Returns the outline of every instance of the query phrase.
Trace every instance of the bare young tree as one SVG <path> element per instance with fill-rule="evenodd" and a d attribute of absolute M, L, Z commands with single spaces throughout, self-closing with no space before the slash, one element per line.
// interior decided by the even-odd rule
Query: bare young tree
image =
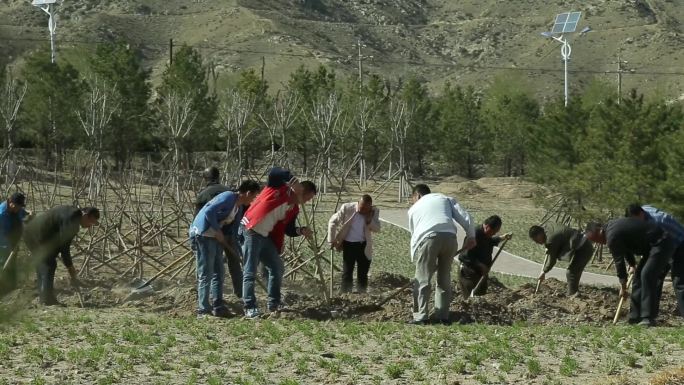
<path fill-rule="evenodd" d="M 280 146 L 281 151 L 285 152 L 286 138 L 286 134 L 293 125 L 301 112 L 300 104 L 301 100 L 300 95 L 296 92 L 289 90 L 283 93 L 278 92 L 273 102 L 273 108 L 271 114 L 271 119 L 267 119 L 261 112 L 258 116 L 268 130 L 271 146 L 270 162 L 272 168 L 275 164 L 275 159 L 276 145 Z M 277 139 L 280 139 L 280 143 L 277 145 Z"/>
<path fill-rule="evenodd" d="M 4 150 L 0 157 L 0 164 L 5 175 L 7 185 L 16 172 L 12 159 L 12 153 L 14 145 L 14 139 L 16 126 L 15 125 L 18 114 L 20 108 L 27 90 L 27 84 L 18 82 L 13 76 L 11 72 L 7 71 L 7 77 L 0 94 L 0 116 L 4 125 L 5 137 Z"/>
<path fill-rule="evenodd" d="M 391 129 L 393 136 L 393 143 L 399 157 L 398 164 L 398 169 L 395 175 L 399 175 L 399 202 L 403 202 L 403 197 L 407 195 L 406 186 L 408 178 L 406 168 L 405 156 L 406 150 L 406 142 L 408 131 L 412 123 L 413 110 L 405 102 L 396 98 L 391 101 L 390 110 Z M 394 176 L 391 175 L 388 177 L 393 180 Z"/>
<path fill-rule="evenodd" d="M 312 133 L 318 148 L 318 151 L 315 169 L 321 169 L 320 180 L 321 189 L 323 193 L 327 193 L 328 182 L 330 178 L 330 171 L 333 155 L 332 151 L 335 141 L 344 136 L 345 132 L 344 112 L 340 105 L 340 101 L 339 97 L 335 92 L 331 92 L 330 94 L 314 102 L 310 115 L 309 127 Z"/>
<path fill-rule="evenodd" d="M 89 91 L 87 92 L 83 102 L 82 110 L 77 113 L 82 126 L 88 139 L 88 146 L 94 165 L 91 169 L 89 179 L 88 196 L 91 201 L 99 195 L 104 179 L 104 160 L 103 155 L 106 132 L 113 117 L 120 109 L 120 102 L 116 99 L 115 85 L 111 85 L 104 81 L 100 80 L 95 77 L 90 77 L 88 80 Z"/>
<path fill-rule="evenodd" d="M 232 156 L 231 140 L 235 139 L 235 150 L 238 164 L 237 177 L 238 182 L 242 180 L 246 166 L 245 145 L 250 136 L 256 131 L 255 127 L 247 127 L 252 116 L 256 102 L 253 97 L 247 97 L 242 95 L 238 92 L 233 90 L 227 93 L 219 108 L 219 116 L 221 124 L 224 130 L 222 135 L 226 140 L 226 156 L 229 160 Z"/>
<path fill-rule="evenodd" d="M 356 106 L 356 113 L 355 126 L 360 135 L 359 139 L 359 151 L 358 155 L 359 159 L 359 186 L 365 186 L 367 179 L 367 172 L 365 156 L 365 145 L 367 136 L 369 129 L 375 122 L 377 111 L 375 104 L 367 97 L 363 97 L 358 100 Z"/>
<path fill-rule="evenodd" d="M 169 149 L 171 150 L 172 161 L 171 174 L 172 182 L 175 187 L 177 201 L 180 200 L 180 186 L 178 182 L 178 177 L 180 165 L 180 153 L 182 141 L 187 137 L 194 127 L 195 120 L 197 119 L 197 111 L 194 110 L 192 105 L 193 99 L 190 94 L 180 94 L 172 92 L 164 96 L 160 105 L 161 125 L 161 129 L 164 135 L 168 140 Z"/>

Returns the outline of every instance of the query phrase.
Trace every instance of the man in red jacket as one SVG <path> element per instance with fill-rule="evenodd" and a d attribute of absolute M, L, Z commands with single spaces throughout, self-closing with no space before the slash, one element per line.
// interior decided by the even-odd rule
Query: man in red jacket
<path fill-rule="evenodd" d="M 257 267 L 260 261 L 268 269 L 268 312 L 278 311 L 281 303 L 281 287 L 284 268 L 283 262 L 280 256 L 283 248 L 285 235 L 292 237 L 303 235 L 310 238 L 312 231 L 306 227 L 296 227 L 296 221 L 299 211 L 299 204 L 303 204 L 311 200 L 316 195 L 316 185 L 310 181 L 299 182 L 289 171 L 281 168 L 273 168 L 269 173 L 267 185 L 252 203 L 242 219 L 244 240 L 243 247 L 244 262 L 243 285 L 243 298 L 246 318 L 256 318 L 260 316 L 256 301 L 254 286 Z"/>

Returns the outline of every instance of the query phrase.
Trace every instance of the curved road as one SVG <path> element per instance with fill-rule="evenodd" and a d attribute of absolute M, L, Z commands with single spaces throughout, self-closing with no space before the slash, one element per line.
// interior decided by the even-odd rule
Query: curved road
<path fill-rule="evenodd" d="M 492 269 L 493 271 L 508 274 L 533 278 L 537 278 L 541 270 L 541 264 L 529 260 L 512 254 L 503 249 Z M 408 232 L 408 217 L 406 209 L 385 209 L 381 211 L 381 220 L 388 223 L 404 229 Z M 582 283 L 599 286 L 617 286 L 619 283 L 615 276 L 584 272 L 581 278 Z M 566 281 L 566 269 L 555 267 L 547 274 L 547 278 L 555 278 L 562 281 Z M 463 241 L 464 232 L 459 226 L 459 242 Z"/>

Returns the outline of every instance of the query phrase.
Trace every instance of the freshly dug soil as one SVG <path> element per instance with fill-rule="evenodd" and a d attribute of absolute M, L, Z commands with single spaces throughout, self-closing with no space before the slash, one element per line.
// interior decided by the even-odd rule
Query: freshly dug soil
<path fill-rule="evenodd" d="M 454 282 L 454 299 L 451 306 L 450 319 L 455 322 L 500 325 L 510 325 L 517 322 L 532 324 L 577 325 L 606 325 L 612 322 L 619 298 L 617 288 L 600 288 L 582 285 L 580 296 L 567 297 L 565 283 L 549 278 L 542 285 L 538 294 L 534 295 L 534 284 L 525 284 L 515 289 L 509 289 L 493 277 L 489 283 L 489 292 L 483 296 L 464 299 Z M 372 286 L 368 294 L 335 294 L 329 304 L 322 296 L 322 288 L 302 281 L 285 281 L 283 295 L 285 308 L 277 317 L 289 319 L 384 321 L 406 322 L 411 316 L 412 297 L 410 287 L 402 291 L 382 306 L 377 306 L 384 299 L 409 283 L 409 278 L 395 274 L 379 273 L 372 277 Z M 145 311 L 166 313 L 171 316 L 186 316 L 192 314 L 196 307 L 196 289 L 193 281 L 170 282 L 161 280 L 152 283 L 152 291 L 137 293 L 133 291 L 142 282 L 86 280 L 80 292 L 86 308 L 124 307 L 137 308 Z M 678 315 L 671 286 L 667 284 L 664 289 L 659 324 L 666 326 L 682 325 L 682 320 Z M 16 303 L 31 307 L 39 306 L 35 297 L 35 286 L 12 292 L 1 301 L 8 303 Z M 70 307 L 81 307 L 77 292 L 64 280 L 57 280 L 58 300 Z M 231 294 L 226 294 L 225 299 L 235 318 L 242 315 L 242 303 Z M 265 293 L 258 288 L 259 305 L 265 309 Z M 622 319 L 624 323 L 629 306 L 628 300 L 624 306 Z"/>

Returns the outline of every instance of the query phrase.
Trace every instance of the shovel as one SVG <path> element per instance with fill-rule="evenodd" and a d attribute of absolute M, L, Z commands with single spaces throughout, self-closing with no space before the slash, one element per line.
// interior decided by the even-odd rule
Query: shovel
<path fill-rule="evenodd" d="M 542 269 L 540 275 L 543 273 L 544 267 L 548 261 L 549 256 L 548 252 L 545 257 L 544 264 L 543 262 Z M 535 289 L 534 294 L 537 294 L 538 291 L 542 282 L 539 278 Z"/>
<path fill-rule="evenodd" d="M 189 255 L 192 254 L 192 251 L 188 251 L 159 272 L 140 286 L 132 290 L 131 294 L 138 294 L 146 292 L 152 289 L 146 289 L 149 285 L 163 274 L 170 270 L 176 266 L 184 259 Z"/>
<path fill-rule="evenodd" d="M 475 297 L 475 293 L 480 287 L 484 281 L 487 277 L 487 275 L 483 275 L 477 283 L 475 287 L 471 290 L 470 297 L 471 298 Z M 509 239 L 505 239 L 503 243 L 502 243 L 494 257 L 490 266 L 490 269 L 496 261 Z"/>
<path fill-rule="evenodd" d="M 621 296 L 613 321 L 614 326 L 618 321 L 622 307 L 624 303 L 625 297 Z M 634 277 L 634 273 L 633 273 L 631 274 L 630 274 L 626 286 L 628 289 L 631 285 L 632 281 Z"/>
<path fill-rule="evenodd" d="M 15 250 L 12 250 L 10 254 L 4 264 L 2 268 L 2 270 L 3 272 L 7 270 L 13 259 L 16 253 L 15 254 Z"/>

